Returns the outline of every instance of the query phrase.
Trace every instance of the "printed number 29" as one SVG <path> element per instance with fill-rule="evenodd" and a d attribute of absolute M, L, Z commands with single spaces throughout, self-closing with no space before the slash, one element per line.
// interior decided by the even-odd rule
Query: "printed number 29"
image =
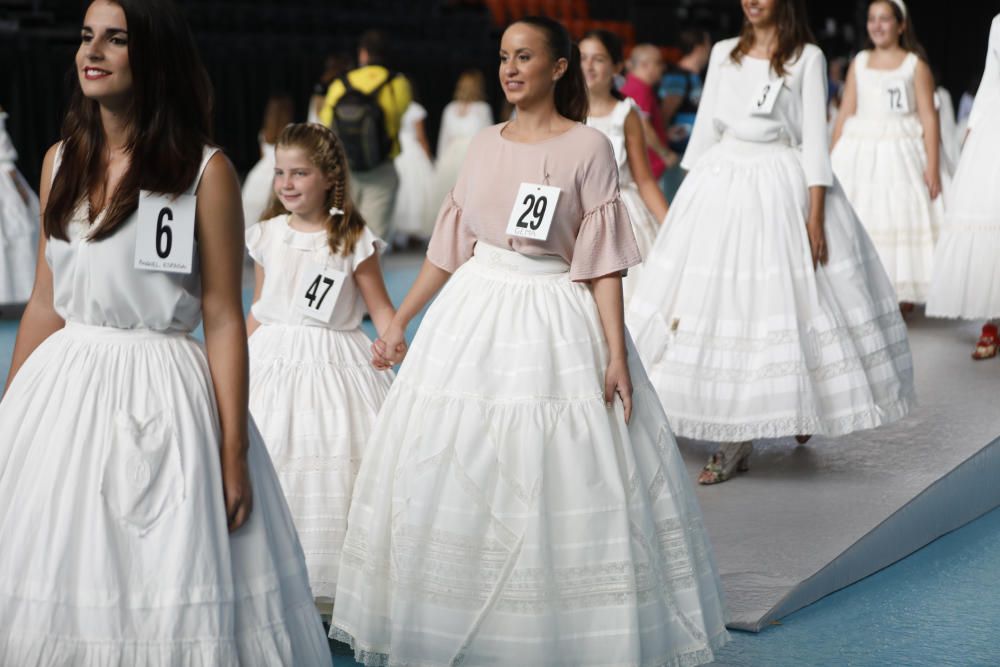
<path fill-rule="evenodd" d="M 173 222 L 172 210 L 166 206 L 160 212 L 158 216 L 156 228 L 156 237 L 155 242 L 157 255 L 162 259 L 166 259 L 170 254 L 172 247 L 172 229 L 163 221 Z"/>
<path fill-rule="evenodd" d="M 318 310 L 322 307 L 323 301 L 334 284 L 334 280 L 318 274 L 306 292 L 305 297 L 309 303 L 309 307 Z M 317 294 L 322 282 L 326 287 L 322 294 L 318 298 L 318 303 L 315 303 L 317 299 Z"/>
<path fill-rule="evenodd" d="M 515 226 L 535 230 L 541 226 L 547 206 L 547 199 L 544 195 L 536 198 L 534 194 L 528 194 L 523 202 L 526 207 Z M 524 220 L 530 214 L 533 219 L 529 221 Z"/>

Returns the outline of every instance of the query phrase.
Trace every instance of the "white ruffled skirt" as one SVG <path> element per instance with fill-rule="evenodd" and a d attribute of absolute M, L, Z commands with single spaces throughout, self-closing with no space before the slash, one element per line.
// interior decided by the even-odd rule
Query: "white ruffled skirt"
<path fill-rule="evenodd" d="M 900 302 L 925 303 L 934 269 L 934 250 L 940 228 L 944 220 L 944 194 L 931 201 L 924 177 L 927 161 L 922 128 L 915 115 L 892 118 L 864 118 L 855 116 L 847 120 L 842 135 L 831 155 L 833 168 L 847 198 L 871 237 Z M 942 187 L 950 185 L 946 172 L 941 169 Z"/>
<path fill-rule="evenodd" d="M 323 327 L 270 325 L 260 326 L 250 338 L 250 410 L 273 461 L 304 550 L 313 595 L 318 601 L 330 603 L 335 596 L 339 563 L 354 482 L 373 423 L 391 385 L 393 373 L 376 371 L 371 365 L 370 339 L 360 330 L 338 331 Z"/>
<path fill-rule="evenodd" d="M 837 184 L 827 190 L 825 218 L 829 263 L 814 271 L 807 232 L 808 192 L 799 152 L 782 144 L 749 143 L 727 138 L 704 155 L 684 181 L 649 258 L 627 314 L 628 325 L 676 435 L 720 443 L 803 434 L 840 435 L 889 423 L 906 415 L 913 401 L 912 363 L 907 335 L 891 285 L 868 237 Z"/>
<path fill-rule="evenodd" d="M 27 182 L 11 164 L 0 164 L 0 305 L 19 304 L 26 303 L 31 293 L 34 282 L 37 251 L 37 236 L 40 224 L 39 201 Z"/>
<path fill-rule="evenodd" d="M 935 254 L 935 270 L 927 305 L 927 314 L 932 316 L 980 320 L 1000 317 L 1000 157 L 1000 123 L 994 118 L 980 124 L 970 133 L 963 150 L 949 199 L 946 220 Z"/>
<path fill-rule="evenodd" d="M 70 324 L 44 341 L 21 367 L 0 406 L 0 628 L 0 664 L 21 667 L 102 667 L 125 665 L 184 667 L 330 665 L 329 651 L 308 584 L 302 552 L 276 476 L 252 422 L 248 458 L 253 494 L 253 512 L 244 527 L 229 535 L 221 480 L 219 420 L 207 363 L 201 346 L 185 335 Z"/>
<path fill-rule="evenodd" d="M 555 257 L 533 258 L 479 243 L 474 257 L 457 271 L 428 311 L 379 416 L 356 483 L 342 559 L 331 636 L 353 643 L 357 659 L 369 665 L 512 665 L 534 667 L 603 665 L 675 666 L 707 663 L 727 638 L 720 587 L 697 502 L 665 417 L 630 344 L 630 371 L 635 390 L 631 423 L 626 426 L 621 403 L 604 404 L 603 385 L 608 355 L 595 302 L 586 286 L 569 281 L 567 264 Z"/>
<path fill-rule="evenodd" d="M 641 257 L 645 260 L 648 256 L 655 242 L 660 226 L 643 201 L 635 183 L 628 183 L 621 187 L 620 196 L 627 209 L 632 224 L 632 228 Z M 624 304 L 626 308 L 639 281 L 639 277 L 642 272 L 642 264 L 629 268 L 628 275 L 622 280 Z"/>

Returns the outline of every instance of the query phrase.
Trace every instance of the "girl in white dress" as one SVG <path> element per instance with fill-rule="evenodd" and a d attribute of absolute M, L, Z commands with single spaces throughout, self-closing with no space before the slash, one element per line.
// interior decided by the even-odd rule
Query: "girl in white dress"
<path fill-rule="evenodd" d="M 438 210 L 455 184 L 472 138 L 480 131 L 493 123 L 493 115 L 490 107 L 485 101 L 484 77 L 478 70 L 469 70 L 462 73 L 456 84 L 453 100 L 443 109 L 438 137 L 433 189 L 429 202 L 429 209 L 425 220 L 427 236 L 431 234 Z"/>
<path fill-rule="evenodd" d="M 817 434 L 836 436 L 889 423 L 906 415 L 913 401 L 912 363 L 905 329 L 893 291 L 876 252 L 831 173 L 826 132 L 826 64 L 821 50 L 812 43 L 803 0 L 744 3 L 745 24 L 741 36 L 718 43 L 713 49 L 704 92 L 691 139 L 681 166 L 690 171 L 674 200 L 664 228 L 647 260 L 626 318 L 675 433 L 691 438 L 723 443 L 698 478 L 703 485 L 724 482 L 738 469 L 746 470 L 754 439 Z"/>
<path fill-rule="evenodd" d="M 620 272 L 640 261 L 627 212 L 618 194 L 615 156 L 604 134 L 580 124 L 586 117 L 586 93 L 578 56 L 564 28 L 548 18 L 513 23 L 502 38 L 499 74 L 508 99 L 517 106 L 517 119 L 485 130 L 474 138 L 457 184 L 442 208 L 422 271 L 386 333 L 376 343 L 378 365 L 396 362 L 406 323 L 443 287 L 425 316 L 375 425 L 354 489 L 330 635 L 353 643 L 356 658 L 369 665 L 672 666 L 707 663 L 727 637 L 718 581 L 694 494 L 668 424 L 622 324 Z M 538 229 L 535 239 L 505 234 L 513 207 L 515 229 Z"/>
<path fill-rule="evenodd" d="M 16 166 L 17 152 L 5 128 L 6 113 L 0 107 L 0 306 L 26 303 L 30 295 L 35 273 L 35 259 L 39 214 L 39 200 Z"/>
<path fill-rule="evenodd" d="M 393 160 L 400 180 L 394 206 L 392 227 L 400 244 L 405 245 L 412 239 L 425 241 L 428 237 L 430 197 L 433 187 L 434 171 L 425 130 L 426 109 L 416 101 L 412 101 L 402 117 L 399 135 L 400 154 Z"/>
<path fill-rule="evenodd" d="M 940 157 L 940 130 L 938 114 L 934 104 L 934 80 L 902 0 L 872 0 L 868 10 L 868 32 L 872 47 L 858 54 L 850 68 L 833 138 L 832 164 L 848 198 L 874 242 L 905 314 L 911 311 L 914 303 L 925 303 L 932 274 L 934 246 L 943 217 L 942 181 L 944 172 Z"/>
<path fill-rule="evenodd" d="M 269 99 L 265 109 L 264 120 L 258 137 L 260 148 L 260 159 L 248 173 L 242 187 L 242 195 L 244 215 L 244 223 L 248 227 L 260 221 L 271 200 L 272 187 L 275 159 L 275 144 L 280 133 L 293 119 L 293 102 L 289 96 L 274 96 Z"/>
<path fill-rule="evenodd" d="M 0 664 L 21 667 L 140 665 L 149 667 L 270 665 L 329 666 L 329 650 L 311 597 L 303 555 L 272 464 L 247 413 L 247 355 L 240 292 L 242 226 L 238 182 L 231 164 L 208 143 L 210 84 L 178 8 L 165 0 L 96 0 L 87 9 L 76 59 L 78 81 L 64 125 L 62 142 L 48 150 L 42 172 L 43 219 L 36 284 L 20 324 L 0 420 Z M 204 317 L 205 348 L 189 335 Z"/>
<path fill-rule="evenodd" d="M 596 30 L 586 34 L 580 43 L 581 63 L 588 90 L 589 110 L 587 124 L 603 132 L 611 141 L 619 171 L 619 186 L 622 200 L 626 205 L 641 257 L 647 257 L 669 207 L 650 169 L 641 122 L 634 102 L 617 91 L 614 85 L 614 77 L 623 69 L 624 61 L 620 39 L 608 31 Z M 641 265 L 630 269 L 623 281 L 624 304 L 627 308 L 641 269 Z"/>
<path fill-rule="evenodd" d="M 348 170 L 342 146 L 333 131 L 319 124 L 297 124 L 286 127 L 277 140 L 273 201 L 263 221 L 248 228 L 245 239 L 257 273 L 254 300 L 248 320 L 250 364 L 250 411 L 262 434 L 282 484 L 305 553 L 314 598 L 327 613 L 334 598 L 341 547 L 354 480 L 371 426 L 391 384 L 392 372 L 375 370 L 370 364 L 370 341 L 359 327 L 366 307 L 379 331 L 385 331 L 394 314 L 379 268 L 378 254 L 385 245 L 368 228 L 348 198 Z"/>
<path fill-rule="evenodd" d="M 968 123 L 969 132 L 961 156 L 947 213 L 947 220 L 935 254 L 936 267 L 927 306 L 928 316 L 988 320 L 972 355 L 976 360 L 997 357 L 1000 340 L 996 319 L 1000 317 L 1000 158 L 1000 18 L 999 14 L 992 22 L 984 73 Z"/>

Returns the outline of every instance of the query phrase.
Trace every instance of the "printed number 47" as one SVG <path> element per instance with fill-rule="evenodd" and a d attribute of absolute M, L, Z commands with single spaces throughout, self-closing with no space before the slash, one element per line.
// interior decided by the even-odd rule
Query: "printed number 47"
<path fill-rule="evenodd" d="M 309 301 L 309 307 L 318 310 L 322 307 L 323 302 L 330 290 L 334 284 L 334 280 L 330 278 L 321 275 L 317 275 L 305 294 L 305 298 Z M 318 303 L 314 303 L 317 301 L 317 294 L 320 288 L 321 284 L 325 284 L 326 288 L 318 298 Z"/>

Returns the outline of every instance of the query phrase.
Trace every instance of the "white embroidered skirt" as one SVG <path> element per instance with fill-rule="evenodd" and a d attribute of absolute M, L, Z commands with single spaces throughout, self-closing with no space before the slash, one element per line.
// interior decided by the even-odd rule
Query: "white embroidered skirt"
<path fill-rule="evenodd" d="M 332 602 L 336 591 L 337 573 L 354 482 L 368 436 L 391 384 L 394 374 L 375 370 L 371 365 L 370 341 L 360 329 L 340 331 L 320 327 L 267 324 L 258 328 L 250 338 L 250 408 L 280 479 L 305 554 L 313 595 L 319 601 Z"/>
<path fill-rule="evenodd" d="M 479 243 L 474 257 L 457 271 L 429 309 L 379 416 L 356 482 L 342 559 L 331 636 L 353 643 L 357 658 L 369 665 L 514 665 L 532 667 L 604 665 L 665 666 L 694 665 L 712 661 L 715 650 L 726 641 L 721 591 L 696 499 L 667 422 L 632 347 L 629 362 L 636 400 L 630 425 L 625 424 L 620 400 L 607 407 L 602 396 L 608 354 L 594 299 L 586 286 L 569 281 L 566 264 L 557 258 L 530 258 Z"/>
<path fill-rule="evenodd" d="M 706 153 L 684 181 L 649 258 L 627 314 L 627 322 L 676 435 L 722 443 L 803 434 L 839 435 L 888 423 L 906 415 L 913 400 L 912 364 L 905 325 L 898 311 L 897 299 L 869 239 L 837 185 L 827 191 L 825 225 L 830 262 L 814 271 L 806 228 L 808 193 L 798 151 L 781 144 L 749 143 L 727 138 Z"/>
<path fill-rule="evenodd" d="M 218 416 L 207 362 L 200 345 L 187 336 L 70 324 L 44 341 L 21 367 L 0 407 L 0 665 L 22 667 L 141 665 L 148 667 L 329 666 L 329 651 L 309 587 L 302 553 L 275 472 L 252 423 L 248 456 L 254 503 L 249 521 L 235 533 L 228 534 L 220 468 Z"/>

